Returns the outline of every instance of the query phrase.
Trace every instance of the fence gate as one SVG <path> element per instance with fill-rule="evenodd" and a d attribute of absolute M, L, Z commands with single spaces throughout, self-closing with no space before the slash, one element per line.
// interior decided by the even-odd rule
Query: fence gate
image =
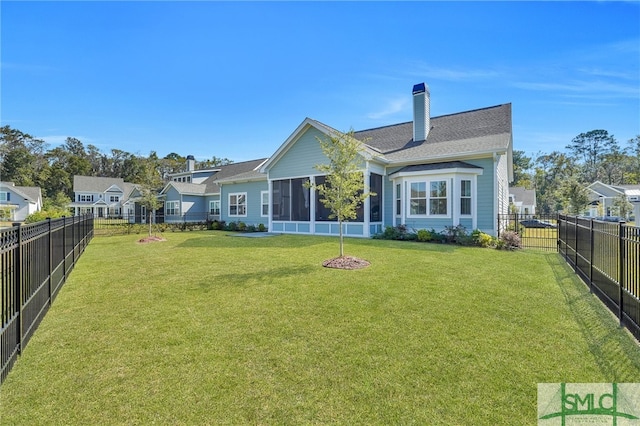
<path fill-rule="evenodd" d="M 498 238 L 504 231 L 514 231 L 519 234 L 523 248 L 550 251 L 557 251 L 558 231 L 558 214 L 538 214 L 534 215 L 530 214 L 498 214 Z"/>

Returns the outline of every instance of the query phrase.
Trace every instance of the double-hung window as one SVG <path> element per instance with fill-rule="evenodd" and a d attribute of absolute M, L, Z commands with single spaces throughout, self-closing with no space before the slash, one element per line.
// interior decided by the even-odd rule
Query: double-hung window
<path fill-rule="evenodd" d="M 246 211 L 247 193 L 230 193 L 229 196 L 229 216 L 246 216 L 247 212 Z"/>
<path fill-rule="evenodd" d="M 261 191 L 261 216 L 266 218 L 269 214 L 269 192 L 267 191 Z"/>
<path fill-rule="evenodd" d="M 111 195 L 110 198 L 110 202 L 112 203 L 119 202 L 119 196 L 115 195 Z"/>
<path fill-rule="evenodd" d="M 395 198 L 396 204 L 396 210 L 395 215 L 400 216 L 402 212 L 402 207 L 401 209 L 402 203 L 402 190 L 401 192 L 402 185 L 400 184 L 396 184 L 396 200 Z"/>
<path fill-rule="evenodd" d="M 179 205 L 179 201 L 168 201 L 166 202 L 165 203 L 165 214 L 168 216 L 172 216 L 179 215 L 180 213 Z"/>
<path fill-rule="evenodd" d="M 410 189 L 410 215 L 425 215 L 426 213 L 427 200 L 426 187 L 426 182 L 412 182 Z"/>
<path fill-rule="evenodd" d="M 460 205 L 460 215 L 471 215 L 471 180 L 461 180 Z"/>
<path fill-rule="evenodd" d="M 213 200 L 209 202 L 209 213 L 212 215 L 220 215 L 220 201 L 218 200 Z"/>
<path fill-rule="evenodd" d="M 5 202 L 10 201 L 10 193 L 8 192 L 0 192 L 0 202 Z"/>
<path fill-rule="evenodd" d="M 436 180 L 432 181 L 418 181 L 410 182 L 409 207 L 409 215 L 414 216 L 425 215 L 434 216 L 442 216 L 448 214 L 448 193 L 446 180 Z M 400 185 L 396 186 L 396 214 L 400 214 L 401 204 Z"/>
<path fill-rule="evenodd" d="M 447 215 L 447 183 L 444 179 L 439 181 L 430 181 L 429 204 L 429 215 Z"/>

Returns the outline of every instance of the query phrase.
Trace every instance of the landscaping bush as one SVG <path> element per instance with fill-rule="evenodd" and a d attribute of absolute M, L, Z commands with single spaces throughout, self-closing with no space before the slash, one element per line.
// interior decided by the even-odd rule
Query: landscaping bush
<path fill-rule="evenodd" d="M 258 226 L 258 231 L 261 232 L 266 232 L 267 230 L 266 226 L 264 224 L 260 223 Z"/>
<path fill-rule="evenodd" d="M 425 229 L 422 229 L 417 231 L 417 240 L 420 242 L 428 242 L 433 241 L 434 238 L 432 232 L 429 231 Z"/>
<path fill-rule="evenodd" d="M 512 250 L 518 249 L 522 247 L 520 238 L 519 234 L 513 231 L 506 231 L 501 234 L 498 242 L 497 249 Z"/>
<path fill-rule="evenodd" d="M 378 239 L 393 240 L 402 240 L 409 241 L 418 239 L 416 233 L 409 232 L 406 226 L 401 224 L 394 227 L 390 226 L 386 226 L 384 232 L 377 234 L 372 238 Z"/>
<path fill-rule="evenodd" d="M 494 237 L 481 231 L 477 229 L 471 233 L 471 239 L 473 244 L 484 248 L 496 246 L 496 242 Z"/>
<path fill-rule="evenodd" d="M 247 231 L 247 226 L 245 222 L 239 221 L 237 225 L 237 230 L 241 232 L 243 232 Z"/>
<path fill-rule="evenodd" d="M 447 242 L 452 243 L 457 242 L 462 237 L 466 236 L 466 228 L 460 224 L 456 226 L 446 226 L 443 234 L 445 237 Z"/>

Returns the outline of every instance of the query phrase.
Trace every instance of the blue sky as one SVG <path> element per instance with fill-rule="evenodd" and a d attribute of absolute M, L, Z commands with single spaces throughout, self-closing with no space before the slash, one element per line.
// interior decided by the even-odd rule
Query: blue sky
<path fill-rule="evenodd" d="M 181 2 L 0 2 L 1 36 L 0 122 L 56 145 L 71 135 L 106 152 L 113 148 L 146 156 L 155 150 L 161 157 L 173 152 L 201 160 L 215 156 L 240 161 L 270 156 L 307 116 L 341 130 L 360 130 L 412 120 L 411 86 L 424 81 L 430 86 L 432 117 L 512 102 L 514 147 L 531 155 L 564 149 L 575 135 L 595 129 L 605 129 L 623 145 L 640 133 L 640 2 Z"/>

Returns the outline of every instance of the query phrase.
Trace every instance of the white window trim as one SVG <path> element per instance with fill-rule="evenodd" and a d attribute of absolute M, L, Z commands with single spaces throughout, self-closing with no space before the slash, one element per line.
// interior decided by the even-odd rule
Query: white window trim
<path fill-rule="evenodd" d="M 247 217 L 247 207 L 248 201 L 246 192 L 235 192 L 233 193 L 229 193 L 228 196 L 228 216 L 231 217 Z M 236 196 L 236 200 L 238 196 L 244 196 L 244 204 L 234 204 L 237 206 L 244 205 L 244 213 L 242 214 L 231 214 L 231 206 L 232 208 L 231 198 L 232 196 Z"/>
<path fill-rule="evenodd" d="M 451 176 L 435 175 L 430 175 L 417 178 L 406 179 L 407 185 L 407 194 L 404 204 L 406 214 L 404 217 L 413 219 L 424 218 L 452 218 L 453 209 L 452 206 L 452 183 L 455 179 Z M 432 199 L 430 195 L 430 188 L 431 182 L 438 182 L 441 181 L 446 181 L 446 188 L 447 214 L 430 214 L 430 200 Z M 411 198 L 410 190 L 412 183 L 425 183 L 426 187 L 426 214 L 411 214 L 410 203 Z"/>
<path fill-rule="evenodd" d="M 214 215 L 220 215 L 221 211 L 220 212 L 221 206 L 220 200 L 210 200 L 209 203 L 209 214 Z M 213 212 L 214 208 L 214 207 L 217 203 L 217 213 Z"/>
<path fill-rule="evenodd" d="M 180 215 L 180 202 L 178 201 L 169 201 L 165 202 L 165 214 L 168 216 L 176 216 Z M 173 206 L 174 213 L 169 213 L 170 207 L 169 209 L 169 205 Z"/>
<path fill-rule="evenodd" d="M 261 202 L 261 206 L 260 211 L 261 217 L 269 217 L 270 215 L 270 200 L 269 191 L 261 191 L 261 199 L 260 197 Z M 264 208 L 265 204 L 267 207 L 267 212 L 265 215 L 264 211 Z M 265 194 L 266 196 L 266 204 L 265 201 Z"/>
<path fill-rule="evenodd" d="M 457 208 L 459 212 L 460 217 L 465 218 L 469 218 L 474 216 L 474 204 L 476 196 L 474 196 L 475 183 L 475 179 L 470 176 L 460 176 L 456 178 L 456 182 L 455 184 L 460 192 L 457 196 L 458 204 Z M 470 214 L 463 214 L 461 207 L 461 200 L 464 198 L 470 198 Z M 461 194 L 462 189 L 461 185 L 462 181 L 470 181 L 470 197 L 463 197 L 462 192 Z"/>

